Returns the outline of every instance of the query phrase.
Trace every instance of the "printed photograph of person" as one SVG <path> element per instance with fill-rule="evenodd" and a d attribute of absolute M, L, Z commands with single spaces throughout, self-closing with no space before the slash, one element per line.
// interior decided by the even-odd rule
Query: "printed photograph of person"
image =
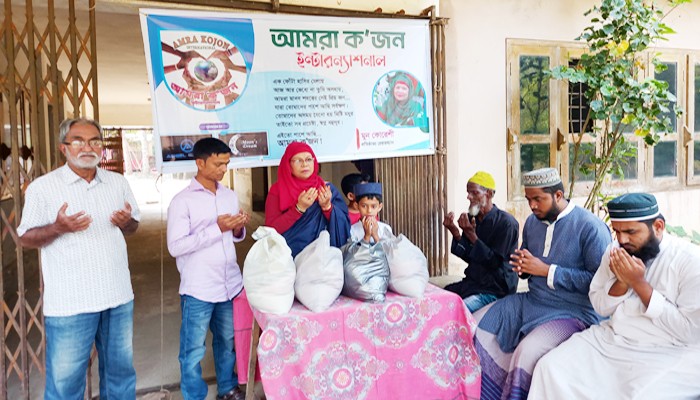
<path fill-rule="evenodd" d="M 420 83 L 413 75 L 403 71 L 393 71 L 382 76 L 375 86 L 373 97 L 374 107 L 378 117 L 388 125 L 394 127 L 417 127 L 426 132 L 428 131 L 428 121 L 425 110 L 425 93 Z"/>

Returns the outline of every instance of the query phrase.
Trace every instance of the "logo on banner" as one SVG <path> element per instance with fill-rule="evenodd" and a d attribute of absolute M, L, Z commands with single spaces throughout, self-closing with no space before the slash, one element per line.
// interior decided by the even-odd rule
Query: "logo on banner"
<path fill-rule="evenodd" d="M 183 152 L 188 153 L 192 151 L 193 151 L 194 144 L 193 140 L 189 139 L 184 139 L 180 144 L 180 148 Z"/>
<path fill-rule="evenodd" d="M 196 141 L 204 138 L 211 137 L 211 135 L 187 135 L 185 136 L 177 135 L 171 136 L 160 136 L 160 143 L 162 151 L 162 160 L 165 162 L 173 162 L 194 160 L 193 148 Z"/>
<path fill-rule="evenodd" d="M 241 95 L 246 85 L 248 77 L 248 68 L 239 50 L 232 42 L 214 33 L 194 31 L 161 31 L 161 43 L 163 62 L 163 75 L 170 91 L 178 100 L 196 109 L 217 111 L 234 103 Z"/>
<path fill-rule="evenodd" d="M 220 139 L 228 143 L 232 153 L 232 157 L 268 156 L 269 154 L 267 132 L 242 132 L 240 133 L 221 135 Z"/>

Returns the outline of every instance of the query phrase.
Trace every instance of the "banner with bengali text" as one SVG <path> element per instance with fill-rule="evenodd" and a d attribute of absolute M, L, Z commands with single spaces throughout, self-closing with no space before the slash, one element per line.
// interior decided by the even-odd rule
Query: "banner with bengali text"
<path fill-rule="evenodd" d="M 157 166 L 164 173 L 196 170 L 192 152 L 193 144 L 202 137 L 217 137 L 228 143 L 232 152 L 230 168 L 277 165 L 287 145 L 294 141 L 304 141 L 311 146 L 320 162 L 434 154 L 430 53 L 430 34 L 427 20 L 343 18 L 332 17 L 272 15 L 246 15 L 223 13 L 147 9 L 140 9 L 140 16 L 152 97 Z"/>

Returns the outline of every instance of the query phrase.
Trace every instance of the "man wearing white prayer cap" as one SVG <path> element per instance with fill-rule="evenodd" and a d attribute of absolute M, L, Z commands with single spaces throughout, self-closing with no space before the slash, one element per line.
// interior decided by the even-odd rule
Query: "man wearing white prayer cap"
<path fill-rule="evenodd" d="M 610 230 L 602 221 L 586 209 L 576 206 L 565 198 L 563 185 L 557 169 L 545 168 L 525 173 L 522 178 L 525 188 L 525 196 L 533 213 L 527 219 L 523 227 L 521 248 L 511 255 L 511 266 L 522 278 L 528 278 L 529 292 L 511 294 L 476 313 L 475 318 L 479 321 L 475 342 L 482 369 L 481 399 L 527 399 L 534 366 L 542 356 L 572 335 L 599 321 L 588 297 L 589 285 L 611 240 Z"/>

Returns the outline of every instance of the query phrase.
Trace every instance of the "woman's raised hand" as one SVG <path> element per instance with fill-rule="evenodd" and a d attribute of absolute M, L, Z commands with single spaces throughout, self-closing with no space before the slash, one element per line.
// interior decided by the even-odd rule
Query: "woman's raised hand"
<path fill-rule="evenodd" d="M 329 186 L 324 185 L 318 189 L 318 201 L 320 206 L 323 211 L 327 211 L 331 206 L 332 192 Z"/>
<path fill-rule="evenodd" d="M 319 195 L 319 190 L 313 187 L 308 189 L 301 192 L 298 198 L 297 207 L 301 212 L 304 212 L 315 202 Z"/>

